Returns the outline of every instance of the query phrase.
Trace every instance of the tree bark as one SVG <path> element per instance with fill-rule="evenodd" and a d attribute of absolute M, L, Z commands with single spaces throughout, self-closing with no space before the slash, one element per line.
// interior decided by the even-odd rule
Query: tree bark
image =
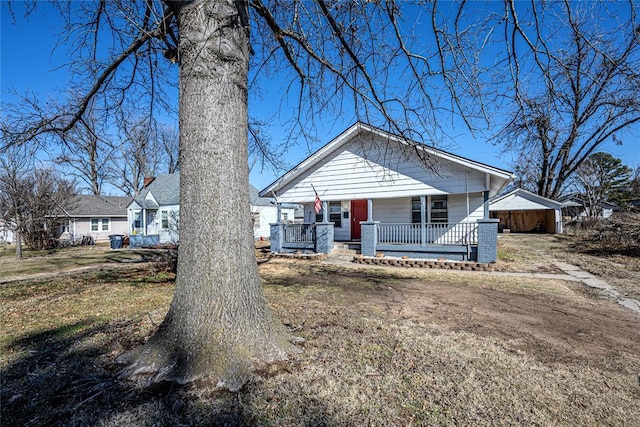
<path fill-rule="evenodd" d="M 15 237 L 15 243 L 16 247 L 15 252 L 15 258 L 21 261 L 22 257 L 22 239 L 20 229 L 19 227 L 16 227 L 15 234 L 14 239 Z"/>
<path fill-rule="evenodd" d="M 129 374 L 150 374 L 149 382 L 170 381 L 185 383 L 201 380 L 212 380 L 219 387 L 237 391 L 261 364 L 286 359 L 288 353 L 295 350 L 284 327 L 274 317 L 263 294 L 256 263 L 250 212 L 247 151 L 248 133 L 247 98 L 249 51 L 249 31 L 243 12 L 233 0 L 212 2 L 199 0 L 177 6 L 180 37 L 180 155 L 181 172 L 180 197 L 180 241 L 175 295 L 167 315 L 157 332 L 147 344 L 125 355 L 122 359 L 130 364 Z"/>

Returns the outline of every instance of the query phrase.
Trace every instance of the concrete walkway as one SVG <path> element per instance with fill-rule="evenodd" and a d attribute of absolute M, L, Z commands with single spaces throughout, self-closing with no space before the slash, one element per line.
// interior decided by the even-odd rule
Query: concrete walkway
<path fill-rule="evenodd" d="M 562 262 L 557 262 L 554 264 L 566 274 L 578 279 L 587 286 L 598 290 L 605 295 L 613 299 L 619 304 L 637 313 L 640 313 L 640 301 L 635 299 L 621 297 L 620 293 L 613 288 L 610 284 L 598 277 L 581 269 L 574 265 Z"/>

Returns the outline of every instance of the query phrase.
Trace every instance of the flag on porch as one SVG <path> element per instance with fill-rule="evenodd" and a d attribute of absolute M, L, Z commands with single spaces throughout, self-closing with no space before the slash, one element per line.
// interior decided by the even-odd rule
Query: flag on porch
<path fill-rule="evenodd" d="M 317 215 L 322 209 L 322 204 L 321 200 L 318 195 L 315 189 L 316 188 L 312 185 L 315 195 L 314 210 Z"/>

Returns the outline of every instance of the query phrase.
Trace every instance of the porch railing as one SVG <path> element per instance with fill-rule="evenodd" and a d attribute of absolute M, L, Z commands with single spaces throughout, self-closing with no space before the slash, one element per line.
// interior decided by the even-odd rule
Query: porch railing
<path fill-rule="evenodd" d="M 316 233 L 315 230 L 315 224 L 288 224 L 284 226 L 284 243 L 311 243 L 315 242 Z"/>
<path fill-rule="evenodd" d="M 417 245 L 435 244 L 442 245 L 458 245 L 477 244 L 477 223 L 467 222 L 460 223 L 433 223 L 423 224 L 391 223 L 381 223 L 377 225 L 378 244 Z"/>

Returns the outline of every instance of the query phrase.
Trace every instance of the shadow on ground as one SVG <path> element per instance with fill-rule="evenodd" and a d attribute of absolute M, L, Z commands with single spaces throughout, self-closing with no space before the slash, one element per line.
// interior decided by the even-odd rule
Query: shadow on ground
<path fill-rule="evenodd" d="M 25 337 L 12 343 L 9 351 L 25 354 L 2 370 L 1 413 L 2 426 L 106 425 L 139 425 L 172 426 L 176 425 L 243 426 L 260 424 L 259 415 L 242 398 L 252 391 L 244 389 L 238 393 L 180 387 L 169 383 L 141 390 L 133 382 L 117 377 L 121 367 L 114 362 L 124 348 L 141 344 L 141 339 L 134 339 L 140 322 L 130 321 L 113 322 L 106 324 L 93 324 L 89 321 L 85 321 Z M 321 402 L 313 401 L 308 406 L 318 412 L 312 417 L 320 422 L 314 425 L 332 425 Z M 254 390 L 260 387 L 259 383 L 248 386 Z"/>

